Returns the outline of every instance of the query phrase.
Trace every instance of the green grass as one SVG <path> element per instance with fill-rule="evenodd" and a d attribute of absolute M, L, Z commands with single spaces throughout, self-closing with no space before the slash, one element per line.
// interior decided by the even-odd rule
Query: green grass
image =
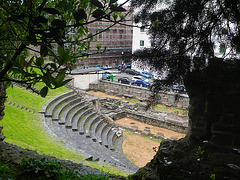
<path fill-rule="evenodd" d="M 176 111 L 180 112 L 179 113 L 179 114 L 183 114 L 184 112 L 184 110 L 179 108 L 169 107 L 164 106 L 166 105 L 161 105 L 159 104 L 155 106 L 154 109 L 157 110 L 170 113 Z"/>
<path fill-rule="evenodd" d="M 68 159 L 72 161 L 77 163 L 81 163 L 103 171 L 118 175 L 127 176 L 128 174 L 124 173 L 113 167 L 108 167 L 107 165 L 103 164 L 84 161 L 81 156 L 69 150 L 54 140 L 42 129 L 38 114 L 37 113 L 45 103 L 47 101 L 51 98 L 58 95 L 70 90 L 64 87 L 54 90 L 50 90 L 48 95 L 44 98 L 36 94 L 34 94 L 26 90 L 14 86 L 7 89 L 7 101 L 14 102 L 14 103 L 32 110 L 35 110 L 35 113 L 31 113 L 18 108 L 7 103 L 5 103 L 6 106 L 4 111 L 5 113 L 4 119 L 0 121 L 0 125 L 4 127 L 3 132 L 6 137 L 5 142 L 16 145 L 20 147 L 25 148 L 31 150 L 36 150 L 38 153 L 53 156 L 59 159 Z"/>
<path fill-rule="evenodd" d="M 132 104 L 136 104 L 137 102 L 141 102 L 139 100 L 135 99 L 119 99 L 122 100 L 127 101 Z"/>

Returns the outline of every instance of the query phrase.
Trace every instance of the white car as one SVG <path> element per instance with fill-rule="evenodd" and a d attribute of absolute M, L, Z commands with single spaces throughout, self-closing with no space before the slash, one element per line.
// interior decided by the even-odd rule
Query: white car
<path fill-rule="evenodd" d="M 136 80 L 144 80 L 146 79 L 141 76 L 133 76 L 132 79 L 132 81 L 136 82 Z"/>

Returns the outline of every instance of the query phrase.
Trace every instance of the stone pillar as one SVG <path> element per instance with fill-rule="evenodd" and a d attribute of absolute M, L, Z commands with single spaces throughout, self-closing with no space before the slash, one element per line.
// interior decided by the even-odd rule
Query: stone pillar
<path fill-rule="evenodd" d="M 143 98 L 142 97 L 142 93 L 141 92 L 137 92 L 136 94 L 136 98 L 139 99 Z"/>
<path fill-rule="evenodd" d="M 182 108 L 183 108 L 183 100 L 179 100 L 177 104 L 177 107 Z"/>
<path fill-rule="evenodd" d="M 162 102 L 163 104 L 167 104 L 168 102 L 168 98 L 166 97 L 162 97 Z"/>

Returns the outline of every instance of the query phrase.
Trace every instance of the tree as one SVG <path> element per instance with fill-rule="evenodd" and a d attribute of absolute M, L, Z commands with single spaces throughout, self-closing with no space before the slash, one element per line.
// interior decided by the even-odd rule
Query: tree
<path fill-rule="evenodd" d="M 143 178 L 152 179 L 157 179 L 166 178 L 173 179 L 177 178 L 190 179 L 195 178 L 199 179 L 214 178 L 221 179 L 225 177 L 234 178 L 240 177 L 240 158 L 239 154 L 240 146 L 239 140 L 240 134 L 238 130 L 240 126 L 238 111 L 238 102 L 240 99 L 240 64 L 238 51 L 240 46 L 240 3 L 236 0 L 231 1 L 227 0 L 190 0 L 174 1 L 164 0 L 160 1 L 154 0 L 149 1 L 141 0 L 133 0 L 132 7 L 136 8 L 135 19 L 136 22 L 142 22 L 144 26 L 149 26 L 149 32 L 152 41 L 155 45 L 153 47 L 135 52 L 135 58 L 151 65 L 158 70 L 167 69 L 168 77 L 166 82 L 171 83 L 183 81 L 190 99 L 189 114 L 189 130 L 187 136 L 183 139 L 176 142 L 163 142 L 153 160 L 135 174 L 132 179 L 139 179 Z M 157 92 L 161 89 L 162 81 L 155 81 L 152 91 Z M 218 53 L 218 46 L 224 44 L 224 51 Z"/>
<path fill-rule="evenodd" d="M 117 4 L 117 0 L 83 0 L 79 1 L 71 0 L 67 1 L 59 0 L 43 0 L 39 1 L 33 0 L 16 0 L 14 1 L 0 0 L 0 71 L 1 95 L 1 120 L 3 116 L 4 103 L 6 94 L 4 91 L 7 85 L 8 87 L 13 82 L 24 84 L 31 89 L 37 83 L 42 82 L 46 85 L 39 92 L 41 96 L 45 97 L 48 93 L 48 89 L 54 89 L 62 86 L 66 84 L 71 80 L 65 80 L 65 72 L 71 69 L 77 58 L 88 56 L 88 51 L 94 36 L 102 32 L 98 32 L 91 34 L 88 30 L 88 25 L 96 21 L 102 20 L 111 22 L 111 26 L 124 20 L 124 16 L 122 14 L 125 10 L 122 6 Z M 70 50 L 73 45 L 79 50 L 75 53 Z M 75 33 L 74 38 L 70 37 L 70 31 Z M 102 48 L 98 46 L 98 51 Z M 0 126 L 0 134 L 2 128 Z"/>

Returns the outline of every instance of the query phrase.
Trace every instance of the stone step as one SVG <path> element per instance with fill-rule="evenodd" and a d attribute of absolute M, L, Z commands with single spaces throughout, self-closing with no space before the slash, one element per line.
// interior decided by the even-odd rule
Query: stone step
<path fill-rule="evenodd" d="M 102 140 L 102 134 L 104 130 L 104 128 L 106 128 L 108 124 L 109 123 L 105 123 L 105 122 L 101 124 L 98 129 L 96 133 L 97 141 L 100 142 L 98 143 L 102 145 L 103 141 Z"/>
<path fill-rule="evenodd" d="M 75 116 L 74 117 L 72 123 L 72 130 L 74 131 L 78 131 L 79 125 L 80 121 L 81 123 L 81 118 L 85 116 L 84 115 L 90 112 L 91 110 L 92 112 L 92 108 L 88 108 L 82 111 L 82 112 Z"/>
<path fill-rule="evenodd" d="M 111 130 L 108 135 L 108 145 L 109 149 L 113 151 L 114 149 L 115 151 L 114 145 L 113 145 L 115 141 L 116 137 L 117 137 L 115 132 Z"/>
<path fill-rule="evenodd" d="M 87 124 L 89 119 L 95 114 L 97 113 L 92 110 L 94 109 L 91 109 L 89 114 L 88 114 L 83 117 L 85 118 L 81 120 L 79 127 L 79 134 L 83 135 L 85 133 L 84 128 Z"/>
<path fill-rule="evenodd" d="M 49 105 L 51 106 L 47 106 L 47 111 L 46 109 L 45 116 L 48 117 L 52 117 L 54 110 L 56 110 L 59 104 L 61 104 L 61 103 L 70 101 L 78 96 L 75 94 L 70 94 L 69 96 L 65 96 L 60 98 L 57 98 L 57 100 L 53 100 L 55 101 Z"/>
<path fill-rule="evenodd" d="M 65 122 L 66 125 L 66 128 L 72 128 L 72 123 L 75 116 L 76 116 L 83 111 L 83 110 L 88 108 L 88 104 L 84 104 L 84 105 L 80 107 L 73 112 L 71 112 L 71 113 L 66 120 L 66 124 Z"/>
<path fill-rule="evenodd" d="M 108 140 L 108 135 L 110 132 L 112 128 L 113 127 L 108 125 L 104 130 L 102 133 L 102 140 L 103 144 L 107 149 L 109 147 Z"/>
<path fill-rule="evenodd" d="M 92 127 L 91 132 L 90 130 L 92 139 L 94 141 L 98 140 L 97 139 L 96 134 L 97 130 L 101 123 L 102 123 L 105 121 L 101 118 L 97 121 L 96 122 Z"/>
<path fill-rule="evenodd" d="M 63 113 L 67 108 L 68 110 L 68 107 L 73 105 L 81 101 L 81 99 L 79 98 L 74 98 L 74 99 L 63 101 L 65 102 L 61 102 L 61 104 L 59 104 L 57 109 L 55 109 L 52 116 L 52 120 L 56 121 L 60 119 L 60 114 Z"/>
<path fill-rule="evenodd" d="M 58 123 L 61 124 L 65 124 L 66 122 L 67 116 L 69 116 L 71 112 L 75 110 L 73 109 L 78 109 L 84 105 L 84 102 L 80 101 L 82 102 L 78 102 L 71 105 L 64 109 L 64 111 L 62 111 L 62 114 L 60 118 L 59 119 Z"/>
<path fill-rule="evenodd" d="M 101 115 L 96 114 L 93 118 L 91 118 L 87 124 L 85 131 L 86 131 L 86 137 L 90 138 L 91 136 L 91 131 L 90 133 L 91 129 L 91 128 L 95 122 L 99 120 L 100 116 Z"/>

